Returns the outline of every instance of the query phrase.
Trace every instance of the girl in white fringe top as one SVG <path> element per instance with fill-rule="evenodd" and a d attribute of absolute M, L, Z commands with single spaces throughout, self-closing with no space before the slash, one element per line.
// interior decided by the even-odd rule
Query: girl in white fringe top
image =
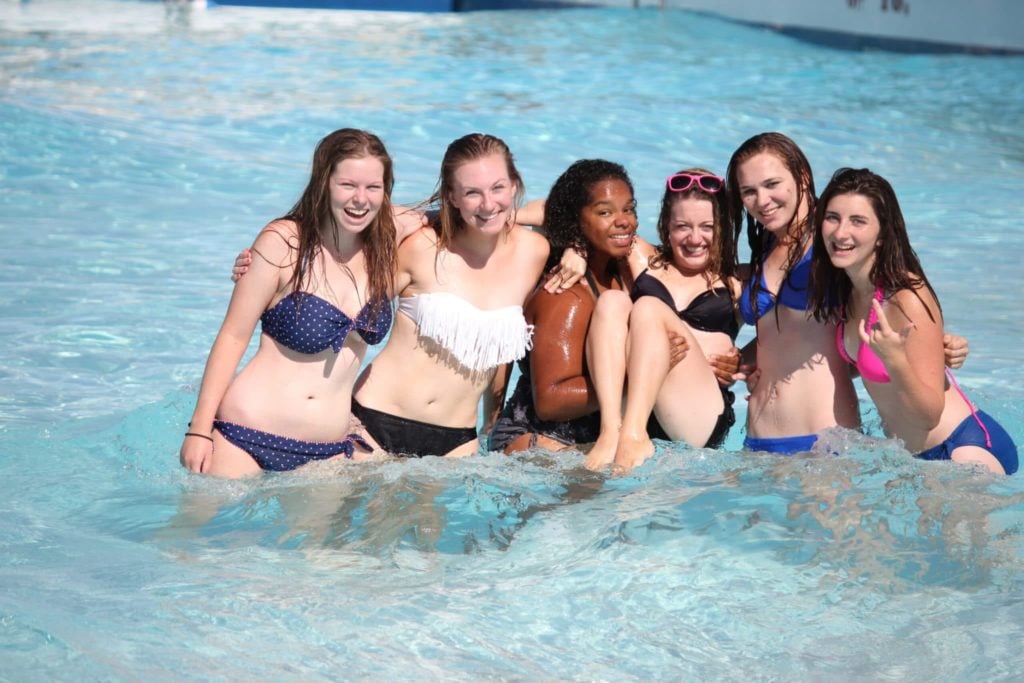
<path fill-rule="evenodd" d="M 550 248 L 545 237 L 515 223 L 516 207 L 524 193 L 521 177 L 505 142 L 493 136 L 472 133 L 450 144 L 442 162 L 438 190 L 433 199 L 441 205 L 435 225 L 421 228 L 400 244 L 395 286 L 400 301 L 390 339 L 359 379 L 351 408 L 369 442 L 390 454 L 418 456 L 431 455 L 463 456 L 477 453 L 478 404 L 484 398 L 485 426 L 488 430 L 502 402 L 511 362 L 523 357 L 532 344 L 532 327 L 524 321 L 522 305 L 540 276 Z"/>

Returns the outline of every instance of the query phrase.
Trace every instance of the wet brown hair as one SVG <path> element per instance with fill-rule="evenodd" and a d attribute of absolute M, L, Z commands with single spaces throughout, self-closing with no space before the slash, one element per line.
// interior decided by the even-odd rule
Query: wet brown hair
<path fill-rule="evenodd" d="M 383 164 L 384 197 L 379 212 L 370 225 L 361 235 L 368 282 L 366 299 L 377 308 L 390 304 L 397 258 L 396 231 L 392 210 L 391 197 L 394 181 L 392 161 L 382 141 L 372 133 L 358 129 L 344 128 L 330 133 L 319 142 L 314 152 L 310 177 L 305 189 L 297 202 L 283 219 L 294 221 L 298 231 L 297 257 L 290 283 L 293 291 L 303 291 L 311 276 L 312 264 L 323 248 L 322 236 L 325 231 L 338 229 L 330 204 L 330 178 L 339 164 L 347 159 L 374 157 Z"/>

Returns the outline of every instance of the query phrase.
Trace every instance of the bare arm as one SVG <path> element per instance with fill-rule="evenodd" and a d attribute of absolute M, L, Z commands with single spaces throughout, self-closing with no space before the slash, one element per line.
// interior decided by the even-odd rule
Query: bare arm
<path fill-rule="evenodd" d="M 409 236 L 428 224 L 426 215 L 419 210 L 409 207 L 395 205 L 392 209 L 396 230 L 396 238 L 399 245 Z M 248 271 L 253 259 L 251 249 L 246 247 L 237 255 L 232 268 L 231 278 L 233 282 L 238 282 Z"/>
<path fill-rule="evenodd" d="M 927 293 L 922 293 L 930 302 L 934 322 L 929 316 L 924 304 L 909 290 L 900 290 L 884 308 L 876 300 L 872 300 L 872 307 L 877 316 L 877 323 L 868 330 L 863 319 L 859 321 L 858 326 L 861 342 L 870 345 L 885 366 L 903 409 L 903 415 L 923 430 L 931 430 L 939 423 L 945 404 L 945 384 L 942 342 L 942 325 L 937 306 Z"/>
<path fill-rule="evenodd" d="M 409 207 L 397 205 L 393 205 L 392 211 L 396 229 L 396 243 L 400 244 L 408 237 L 421 228 L 427 225 L 427 218 L 424 213 L 416 209 Z"/>
<path fill-rule="evenodd" d="M 208 357 L 196 404 L 188 430 L 193 433 L 207 435 L 211 434 L 216 413 L 251 339 L 259 318 L 280 287 L 282 268 L 288 264 L 291 250 L 281 232 L 283 228 L 279 225 L 266 228 L 257 238 L 252 248 L 259 254 L 251 266 L 249 276 L 236 284 L 226 315 Z M 209 467 L 213 443 L 204 438 L 186 436 L 180 452 L 180 460 L 190 471 L 203 472 Z"/>
<path fill-rule="evenodd" d="M 528 202 L 522 207 L 516 210 L 514 218 L 515 222 L 520 225 L 535 227 L 539 227 L 543 224 L 546 199 L 536 199 Z"/>
<path fill-rule="evenodd" d="M 534 345 L 530 355 L 531 378 L 535 410 L 541 419 L 558 421 L 574 419 L 593 412 L 598 408 L 597 398 L 585 369 L 584 353 L 586 336 L 593 307 L 592 297 L 581 285 L 557 296 L 539 289 L 530 301 L 529 310 L 535 325 Z"/>

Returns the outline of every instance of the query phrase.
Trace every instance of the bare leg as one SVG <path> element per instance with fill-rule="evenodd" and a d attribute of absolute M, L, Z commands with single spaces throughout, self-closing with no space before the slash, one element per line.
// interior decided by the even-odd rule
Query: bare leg
<path fill-rule="evenodd" d="M 210 467 L 205 474 L 227 478 L 235 478 L 257 474 L 263 471 L 253 458 L 245 451 L 227 441 L 219 431 L 215 430 L 212 435 L 214 444 Z"/>
<path fill-rule="evenodd" d="M 472 456 L 477 454 L 480 449 L 480 443 L 478 438 L 475 438 L 453 449 L 443 456 L 450 459 Z"/>
<path fill-rule="evenodd" d="M 566 450 L 570 447 L 565 444 L 550 438 L 542 434 L 535 434 L 527 433 L 513 439 L 505 449 L 504 454 L 511 454 L 532 449 L 542 449 L 550 451 L 559 451 Z"/>
<path fill-rule="evenodd" d="M 981 465 L 985 467 L 995 474 L 1005 474 L 1005 471 L 1001 464 L 995 456 L 985 449 L 977 446 L 961 446 L 954 449 L 951 455 L 951 460 L 958 463 Z"/>
<path fill-rule="evenodd" d="M 635 302 L 630 320 L 629 355 L 627 369 L 629 380 L 626 407 L 615 457 L 616 469 L 627 470 L 640 464 L 654 453 L 654 446 L 646 431 L 647 422 L 653 410 L 662 427 L 673 440 L 682 440 L 693 446 L 703 446 L 713 430 L 716 421 L 725 406 L 714 375 L 689 327 L 664 303 L 652 297 L 645 297 Z M 685 337 L 689 346 L 686 356 L 675 367 L 670 367 L 670 331 Z"/>
<path fill-rule="evenodd" d="M 627 293 L 616 290 L 609 290 L 601 294 L 592 315 L 586 342 L 586 355 L 589 372 L 598 400 L 601 418 L 600 435 L 585 460 L 585 466 L 589 469 L 601 469 L 609 465 L 613 460 L 621 423 L 623 392 L 626 374 L 627 339 L 629 332 L 629 316 L 632 304 Z"/>

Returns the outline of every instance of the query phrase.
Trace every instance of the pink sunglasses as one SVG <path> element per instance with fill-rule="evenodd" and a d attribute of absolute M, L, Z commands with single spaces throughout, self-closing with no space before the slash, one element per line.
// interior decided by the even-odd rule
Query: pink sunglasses
<path fill-rule="evenodd" d="M 710 194 L 714 194 L 722 190 L 724 186 L 724 180 L 720 177 L 709 174 L 678 173 L 667 177 L 667 187 L 669 191 L 676 192 L 682 192 L 690 189 L 696 183 L 700 189 Z"/>

